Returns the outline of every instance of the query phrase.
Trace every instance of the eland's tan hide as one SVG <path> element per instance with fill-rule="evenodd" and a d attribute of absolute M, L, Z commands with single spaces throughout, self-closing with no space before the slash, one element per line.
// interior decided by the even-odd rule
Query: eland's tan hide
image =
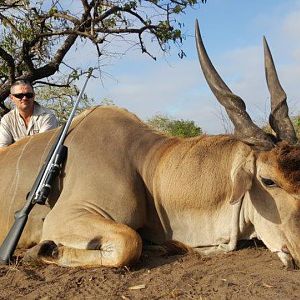
<path fill-rule="evenodd" d="M 134 115 L 123 109 L 108 106 L 92 108 L 75 118 L 65 143 L 68 148 L 67 161 L 50 197 L 48 206 L 34 206 L 18 247 L 30 247 L 37 244 L 31 251 L 44 261 L 65 266 L 121 266 L 131 264 L 139 259 L 142 249 L 142 238 L 158 244 L 174 239 L 187 246 L 207 253 L 234 250 L 239 239 L 260 238 L 270 250 L 277 253 L 286 265 L 300 260 L 300 215 L 299 180 L 286 155 L 294 151 L 299 162 L 299 148 L 282 143 L 269 151 L 258 151 L 231 136 L 203 136 L 185 139 L 166 136 L 151 129 Z M 58 131 L 52 131 L 26 138 L 0 151 L 0 240 L 4 239 L 14 220 L 14 212 L 21 208 L 53 142 Z"/>

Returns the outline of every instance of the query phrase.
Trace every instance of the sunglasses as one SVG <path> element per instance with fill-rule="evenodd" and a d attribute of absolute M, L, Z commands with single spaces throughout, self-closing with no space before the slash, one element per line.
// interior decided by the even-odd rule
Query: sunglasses
<path fill-rule="evenodd" d="M 29 99 L 33 98 L 34 94 L 32 93 L 20 93 L 16 94 L 13 94 L 13 96 L 21 100 L 21 98 L 22 100 L 24 96 L 25 97 Z"/>

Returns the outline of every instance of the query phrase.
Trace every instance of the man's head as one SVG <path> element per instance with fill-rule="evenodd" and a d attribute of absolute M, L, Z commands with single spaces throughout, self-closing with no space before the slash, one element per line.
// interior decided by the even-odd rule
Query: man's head
<path fill-rule="evenodd" d="M 17 108 L 20 112 L 32 114 L 34 105 L 34 92 L 33 87 L 29 81 L 23 80 L 19 80 L 15 82 L 11 85 L 10 92 L 10 98 L 16 106 Z"/>

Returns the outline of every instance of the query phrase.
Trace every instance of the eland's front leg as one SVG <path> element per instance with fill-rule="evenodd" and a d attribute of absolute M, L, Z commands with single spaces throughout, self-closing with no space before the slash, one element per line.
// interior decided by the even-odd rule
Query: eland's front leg
<path fill-rule="evenodd" d="M 101 266 L 116 267 L 134 264 L 139 259 L 142 249 L 142 240 L 136 231 L 127 226 L 91 213 L 87 213 L 77 217 L 72 222 L 68 221 L 61 227 L 53 224 L 51 218 L 45 222 L 43 230 L 42 242 L 33 248 L 29 250 L 28 255 L 37 257 L 37 259 L 47 263 L 53 263 L 62 266 Z"/>

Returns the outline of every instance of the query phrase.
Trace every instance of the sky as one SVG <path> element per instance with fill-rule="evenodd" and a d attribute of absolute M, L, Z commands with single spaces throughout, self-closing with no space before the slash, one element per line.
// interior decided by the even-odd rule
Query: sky
<path fill-rule="evenodd" d="M 104 67 L 100 77 L 91 79 L 86 88 L 86 93 L 91 97 L 98 100 L 105 98 L 111 99 L 116 105 L 123 107 L 136 114 L 139 118 L 146 120 L 158 114 L 163 114 L 176 119 L 192 120 L 208 134 L 224 133 L 230 129 L 230 125 L 223 110 L 211 92 L 202 74 L 197 56 L 194 38 L 194 22 L 198 19 L 203 40 L 207 51 L 214 65 L 223 79 L 233 92 L 241 97 L 246 102 L 247 110 L 251 117 L 259 126 L 267 122 L 270 109 L 269 96 L 264 73 L 263 50 L 262 38 L 265 36 L 271 49 L 281 83 L 288 96 L 290 115 L 300 114 L 299 88 L 300 74 L 300 0 L 254 0 L 248 1 L 242 0 L 207 0 L 207 3 L 198 5 L 197 9 L 189 9 L 180 20 L 185 23 L 184 31 L 187 37 L 182 47 L 187 56 L 182 60 L 177 56 L 178 50 L 175 46 L 170 53 L 158 55 L 156 61 L 138 51 L 130 51 L 122 58 L 110 62 Z M 83 55 L 82 51 L 74 54 L 70 59 L 78 59 L 77 55 L 86 60 L 92 59 L 92 55 Z"/>

